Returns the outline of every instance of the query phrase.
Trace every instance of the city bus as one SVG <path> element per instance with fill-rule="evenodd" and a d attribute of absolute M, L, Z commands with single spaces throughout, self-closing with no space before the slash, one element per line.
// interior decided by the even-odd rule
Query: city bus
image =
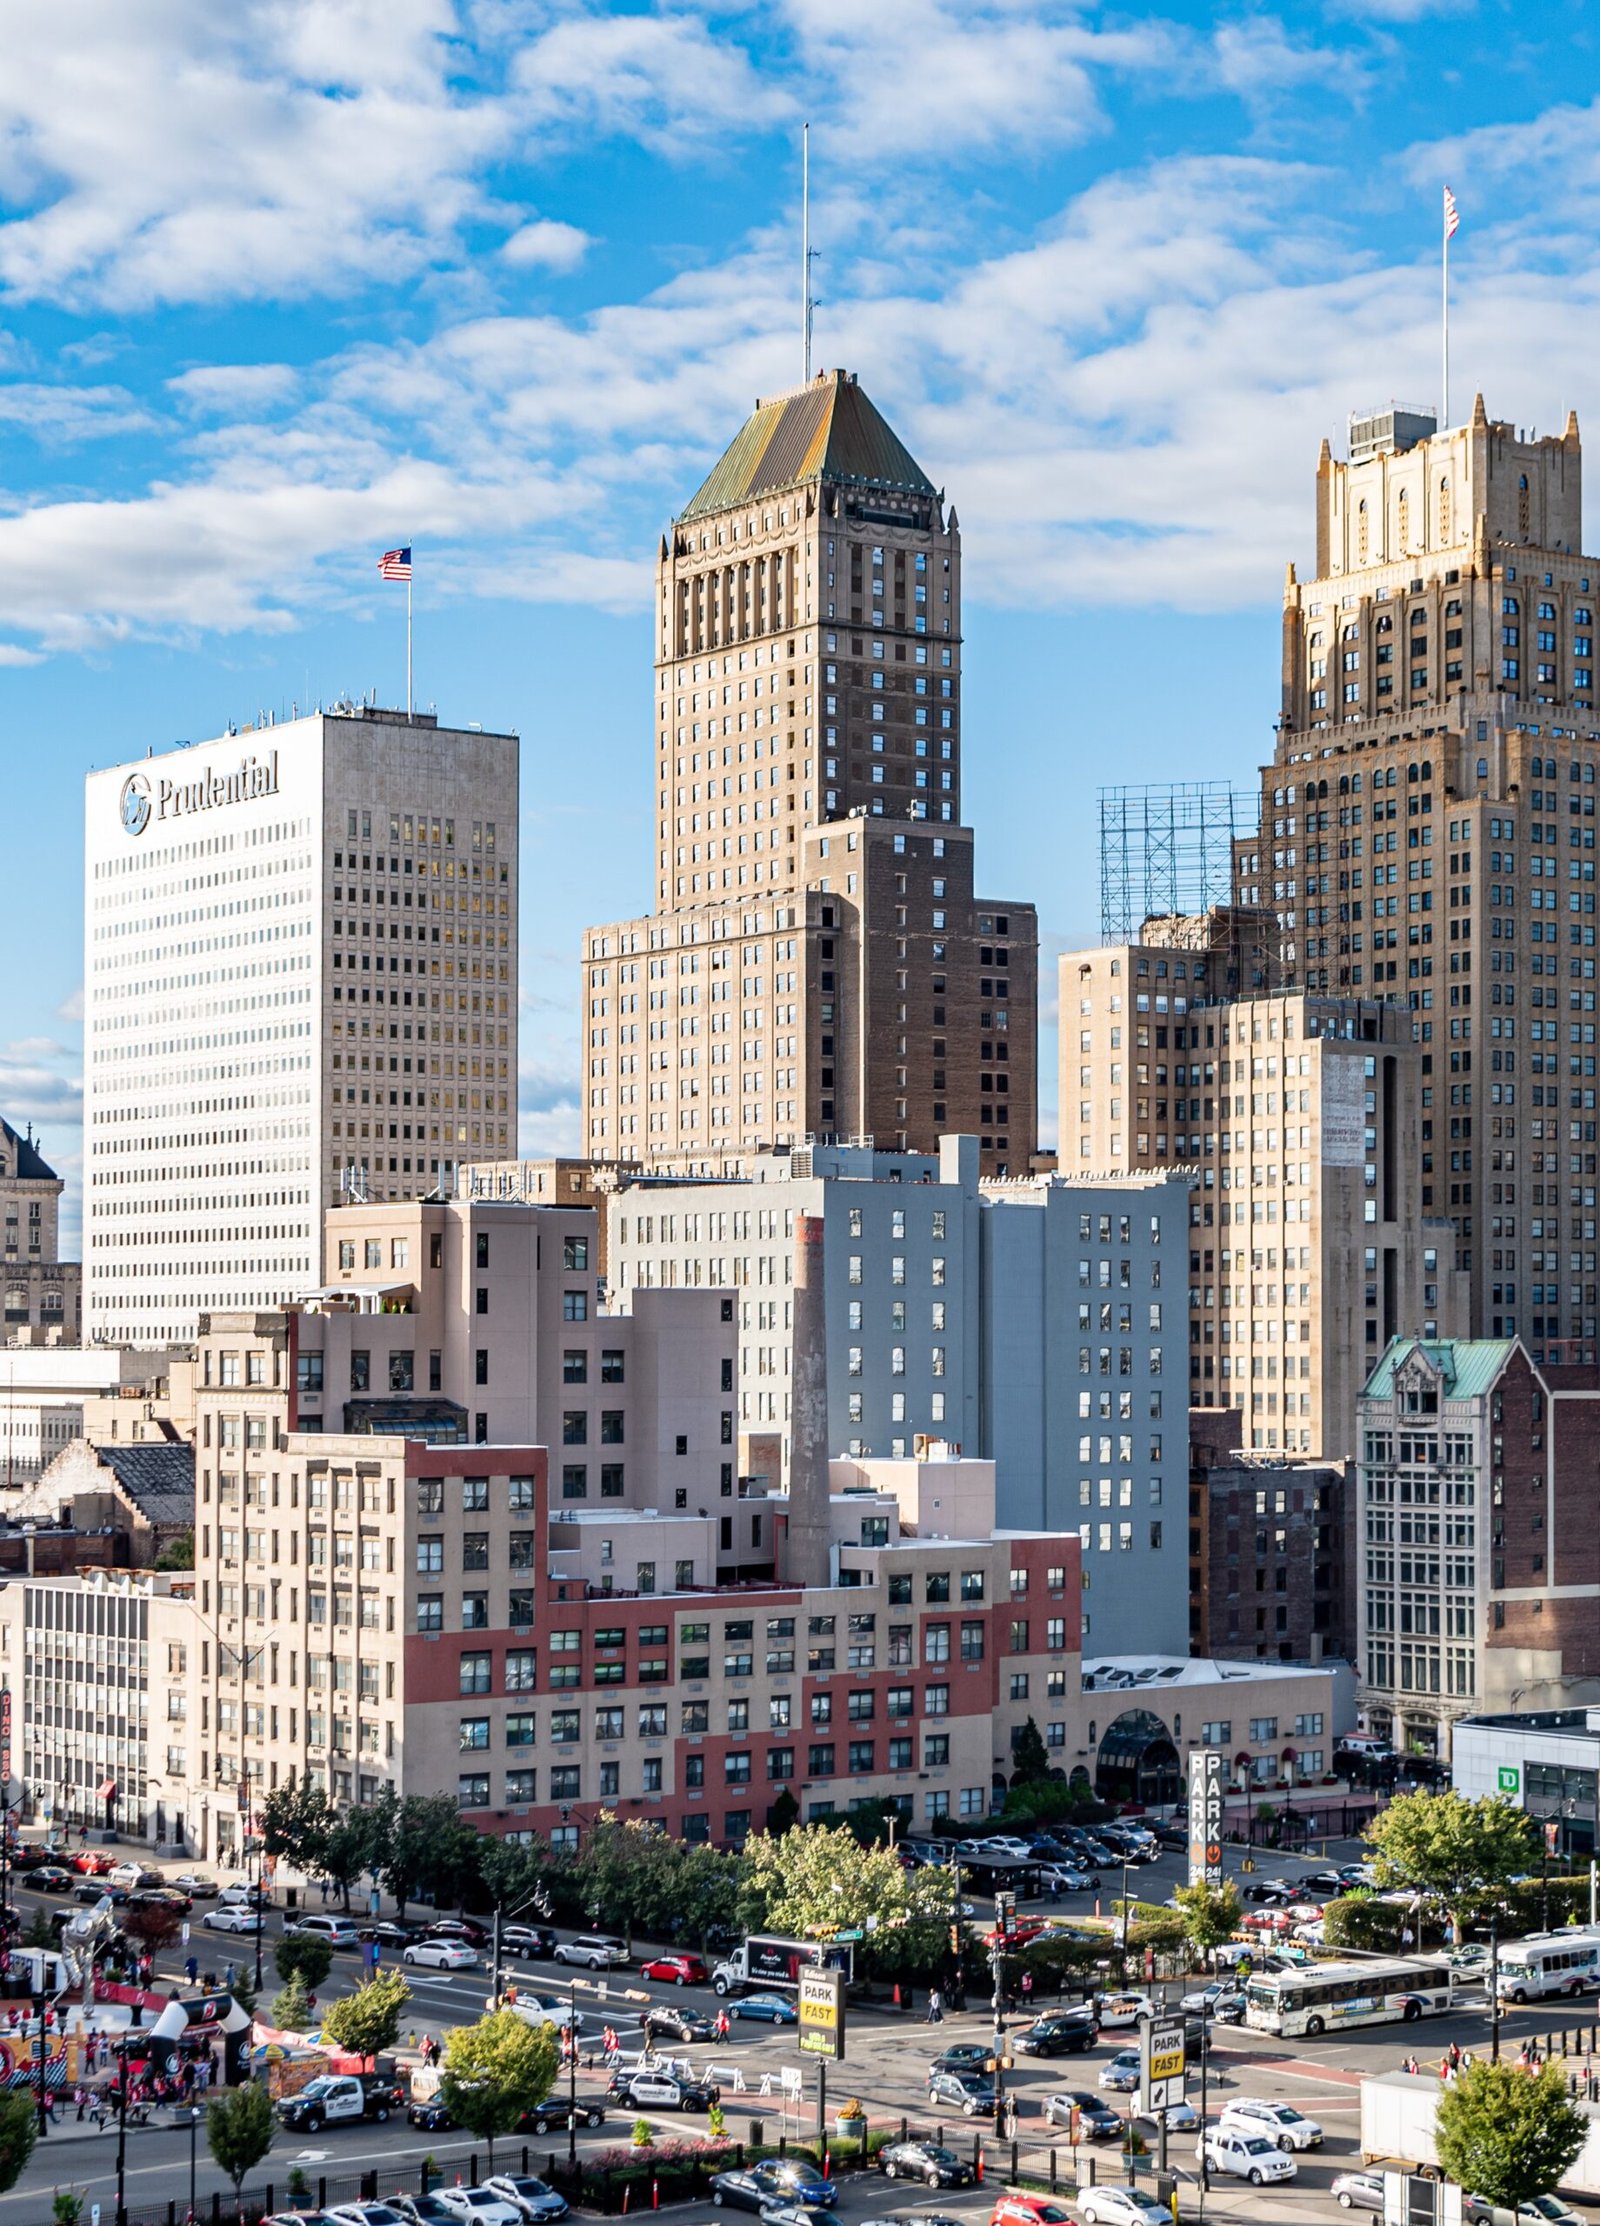
<path fill-rule="evenodd" d="M 1444 1960 L 1392 1960 L 1372 1956 L 1359 1961 L 1322 1962 L 1303 1969 L 1252 1975 L 1246 1987 L 1245 2024 L 1254 2029 L 1286 2035 L 1317 2035 L 1331 2028 L 1412 2018 L 1453 2008 L 1459 1999 L 1455 1974 Z"/>
<path fill-rule="evenodd" d="M 1502 1998 L 1518 2003 L 1559 1994 L 1574 1995 L 1600 1984 L 1600 1930 L 1569 1928 L 1561 1931 L 1537 1934 L 1502 1945 L 1498 1955 L 1497 1991 Z"/>

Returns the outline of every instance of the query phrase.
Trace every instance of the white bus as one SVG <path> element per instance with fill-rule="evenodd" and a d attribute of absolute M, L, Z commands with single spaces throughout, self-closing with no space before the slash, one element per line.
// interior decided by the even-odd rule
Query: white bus
<path fill-rule="evenodd" d="M 1405 2019 L 1450 2009 L 1459 1999 L 1455 1976 L 1444 1961 L 1392 1960 L 1375 1957 L 1360 1961 L 1324 1962 L 1299 1970 L 1253 1975 L 1246 1986 L 1245 2024 L 1253 2029 L 1287 2035 L 1317 2035 L 1330 2028 Z"/>
<path fill-rule="evenodd" d="M 1498 1957 L 1497 1990 L 1501 1998 L 1517 2003 L 1562 1994 L 1573 1996 L 1600 1983 L 1600 1931 L 1573 1928 L 1530 1936 L 1501 1945 Z"/>

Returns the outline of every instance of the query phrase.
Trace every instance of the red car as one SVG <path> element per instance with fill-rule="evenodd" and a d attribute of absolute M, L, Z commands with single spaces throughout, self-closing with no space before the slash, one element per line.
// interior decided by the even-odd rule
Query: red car
<path fill-rule="evenodd" d="M 640 1968 L 640 1975 L 646 1978 L 677 1985 L 708 1983 L 709 1975 L 705 1964 L 697 1954 L 673 1954 L 645 1963 Z"/>
<path fill-rule="evenodd" d="M 70 1858 L 70 1868 L 83 1875 L 90 1876 L 108 1875 L 116 1865 L 116 1857 L 109 1852 L 84 1848 Z"/>
<path fill-rule="evenodd" d="M 1072 2215 L 1058 2199 L 1045 2194 L 1010 2193 L 1001 2197 L 994 2206 L 989 2226 L 1073 2226 Z"/>

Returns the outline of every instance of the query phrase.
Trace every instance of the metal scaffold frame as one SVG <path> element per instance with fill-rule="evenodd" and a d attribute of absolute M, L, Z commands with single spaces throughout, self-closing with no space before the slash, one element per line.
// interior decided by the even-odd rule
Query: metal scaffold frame
<path fill-rule="evenodd" d="M 1172 784 L 1104 787 L 1099 790 L 1102 941 L 1111 944 L 1137 940 L 1143 921 L 1154 916 L 1198 913 L 1232 900 L 1234 841 L 1255 831 L 1260 795 L 1222 781 Z"/>

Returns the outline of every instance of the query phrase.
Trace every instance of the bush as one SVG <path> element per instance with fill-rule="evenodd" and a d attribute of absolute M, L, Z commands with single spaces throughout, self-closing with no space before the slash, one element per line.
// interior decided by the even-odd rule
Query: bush
<path fill-rule="evenodd" d="M 1409 1913 L 1397 1905 L 1383 1902 L 1368 1896 L 1351 1896 L 1335 1899 L 1326 1905 L 1323 1921 L 1325 1946 L 1394 1954 L 1399 1952 L 1401 1932 L 1409 1921 Z"/>

